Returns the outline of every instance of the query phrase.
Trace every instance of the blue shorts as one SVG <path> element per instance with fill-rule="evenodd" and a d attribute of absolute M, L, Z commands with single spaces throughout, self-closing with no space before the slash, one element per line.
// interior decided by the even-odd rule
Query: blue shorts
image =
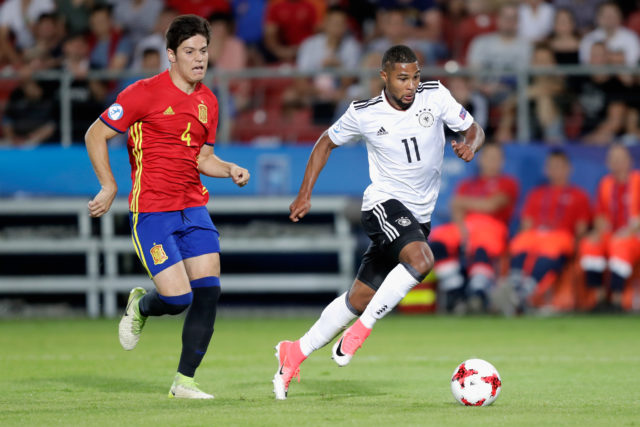
<path fill-rule="evenodd" d="M 138 256 L 149 275 L 153 277 L 165 269 L 184 259 L 198 256 L 209 253 L 220 253 L 219 234 L 205 206 L 188 208 L 181 211 L 142 213 L 130 213 L 129 215 L 134 247 Z"/>

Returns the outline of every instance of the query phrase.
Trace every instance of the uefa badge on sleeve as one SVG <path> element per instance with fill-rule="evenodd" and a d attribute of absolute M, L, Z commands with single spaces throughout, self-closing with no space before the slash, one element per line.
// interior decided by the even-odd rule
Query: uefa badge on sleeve
<path fill-rule="evenodd" d="M 115 121 L 121 119 L 123 115 L 123 108 L 120 104 L 116 103 L 113 103 L 109 108 L 107 113 L 109 118 L 110 119 Z"/>

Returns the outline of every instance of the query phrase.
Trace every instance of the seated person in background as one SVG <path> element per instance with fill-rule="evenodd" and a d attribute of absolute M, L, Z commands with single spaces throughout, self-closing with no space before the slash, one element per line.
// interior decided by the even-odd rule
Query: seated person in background
<path fill-rule="evenodd" d="M 330 7 L 326 13 L 322 31 L 317 34 L 306 39 L 300 46 L 297 59 L 297 68 L 302 71 L 318 71 L 324 69 L 343 69 L 357 71 L 360 59 L 361 49 L 359 42 L 348 33 L 348 17 L 345 10 L 339 7 Z M 336 104 L 344 97 L 346 88 L 355 79 L 343 77 L 335 77 L 329 74 L 319 73 L 310 80 L 306 78 L 297 80 L 295 94 L 289 93 L 285 96 L 291 100 L 292 96 L 298 99 L 310 98 L 314 111 L 314 120 L 318 123 L 332 123 L 335 115 Z"/>
<path fill-rule="evenodd" d="M 446 84 L 452 95 L 474 118 L 481 127 L 486 128 L 488 122 L 489 110 L 489 104 L 487 99 L 484 95 L 474 88 L 469 77 L 456 75 L 452 75 L 446 79 Z M 455 140 L 457 134 L 445 126 L 445 135 L 448 140 Z"/>
<path fill-rule="evenodd" d="M 523 209 L 519 232 L 510 242 L 509 250 L 511 257 L 508 281 L 500 286 L 510 287 L 506 291 L 516 298 L 498 303 L 506 314 L 511 314 L 514 308 L 526 312 L 528 299 L 536 288 L 547 289 L 553 285 L 567 263 L 575 253 L 576 241 L 584 235 L 591 219 L 589 197 L 582 189 L 570 183 L 571 167 L 570 160 L 564 152 L 559 150 L 551 150 L 547 157 L 544 170 L 548 183 L 535 188 L 528 194 Z"/>
<path fill-rule="evenodd" d="M 114 24 L 112 17 L 112 13 L 111 6 L 105 5 L 97 5 L 92 10 L 90 17 L 90 33 L 89 37 L 90 53 L 90 65 L 92 69 L 105 69 L 117 71 L 125 69 L 129 62 L 132 51 L 132 45 L 130 39 L 121 32 Z"/>
<path fill-rule="evenodd" d="M 502 172 L 504 156 L 501 146 L 495 144 L 486 144 L 478 155 L 479 176 L 461 181 L 451 202 L 451 211 L 452 223 L 442 225 L 434 228 L 430 237 L 430 243 L 435 259 L 434 271 L 438 279 L 440 295 L 444 296 L 444 306 L 447 311 L 462 313 L 468 310 L 472 312 L 482 312 L 486 310 L 488 301 L 488 294 L 493 285 L 496 276 L 495 265 L 498 258 L 505 253 L 508 235 L 508 224 L 517 200 L 519 188 L 516 181 Z M 464 268 L 467 272 L 468 282 L 465 277 Z"/>
<path fill-rule="evenodd" d="M 551 32 L 553 28 L 555 12 L 554 6 L 543 0 L 525 0 L 519 2 L 519 21 L 518 30 L 519 36 L 532 42 L 537 42 L 546 38 Z"/>
<path fill-rule="evenodd" d="M 54 69 L 60 66 L 62 59 L 62 43 L 64 36 L 64 28 L 58 16 L 53 13 L 41 14 L 34 27 L 34 45 L 24 51 L 23 57 L 25 62 L 32 71 Z"/>
<path fill-rule="evenodd" d="M 18 87 L 10 95 L 3 118 L 3 130 L 4 136 L 11 146 L 31 146 L 50 141 L 56 132 L 56 104 L 52 95 L 48 96 L 38 82 L 30 78 L 25 78 Z"/>
<path fill-rule="evenodd" d="M 556 62 L 561 65 L 570 64 L 575 64 L 579 63 L 579 59 L 578 54 L 580 42 L 580 36 L 577 29 L 575 19 L 571 11 L 567 9 L 558 9 L 556 13 L 552 32 L 547 41 L 555 56 Z"/>
<path fill-rule="evenodd" d="M 607 154 L 607 166 L 610 172 L 599 182 L 595 205 L 594 229 L 581 241 L 579 250 L 580 264 L 585 273 L 586 284 L 596 292 L 596 302 L 595 311 L 621 311 L 622 293 L 625 283 L 632 273 L 633 269 L 640 261 L 640 171 L 633 170 L 633 160 L 627 148 L 619 144 L 613 144 Z M 607 300 L 607 289 L 605 285 L 604 273 L 608 268 L 609 274 L 610 306 Z"/>
<path fill-rule="evenodd" d="M 565 81 L 563 76 L 553 75 L 534 75 L 528 88 L 527 93 L 529 104 L 530 127 L 529 132 L 531 140 L 542 141 L 549 144 L 559 144 L 564 140 L 563 111 L 568 100 L 565 94 Z M 502 113 L 496 134 L 497 140 L 501 142 L 514 140 L 514 136 L 516 117 L 516 108 L 517 100 L 514 94 L 504 102 L 501 109 Z M 553 52 L 546 43 L 537 43 L 534 49 L 531 65 L 535 67 L 546 67 L 550 68 L 556 65 L 555 58 Z"/>
<path fill-rule="evenodd" d="M 608 1 L 598 5 L 597 18 L 597 28 L 583 37 L 580 44 L 579 54 L 581 63 L 589 63 L 591 48 L 595 42 L 603 42 L 608 50 L 616 51 L 620 50 L 625 53 L 625 63 L 630 66 L 636 66 L 640 57 L 640 41 L 635 33 L 622 25 L 622 14 L 619 6 L 616 2 Z"/>
<path fill-rule="evenodd" d="M 308 0 L 282 0 L 275 2 L 269 2 L 265 15 L 264 46 L 265 60 L 270 63 L 287 62 L 294 62 L 300 45 L 305 39 L 313 34 L 319 22 L 316 9 L 313 3 Z"/>

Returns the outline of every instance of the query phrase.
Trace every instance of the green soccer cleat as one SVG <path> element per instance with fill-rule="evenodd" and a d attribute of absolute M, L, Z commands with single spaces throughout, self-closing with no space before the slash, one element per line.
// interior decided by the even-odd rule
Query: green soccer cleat
<path fill-rule="evenodd" d="M 214 399 L 213 395 L 204 392 L 199 389 L 197 384 L 193 378 L 177 373 L 168 395 L 169 398 L 205 399 Z"/>
<path fill-rule="evenodd" d="M 135 348 L 139 340 L 141 332 L 148 317 L 140 315 L 139 306 L 139 300 L 147 293 L 142 287 L 136 287 L 130 292 L 126 309 L 124 314 L 119 324 L 119 340 L 122 346 L 126 350 L 131 350 Z"/>

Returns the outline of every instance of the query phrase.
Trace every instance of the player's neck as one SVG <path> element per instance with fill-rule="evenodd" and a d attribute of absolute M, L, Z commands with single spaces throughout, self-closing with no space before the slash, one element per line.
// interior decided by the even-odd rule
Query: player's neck
<path fill-rule="evenodd" d="M 175 86 L 182 91 L 189 95 L 194 92 L 199 82 L 190 82 L 183 78 L 178 71 L 171 67 L 169 70 L 169 74 L 172 81 Z"/>

